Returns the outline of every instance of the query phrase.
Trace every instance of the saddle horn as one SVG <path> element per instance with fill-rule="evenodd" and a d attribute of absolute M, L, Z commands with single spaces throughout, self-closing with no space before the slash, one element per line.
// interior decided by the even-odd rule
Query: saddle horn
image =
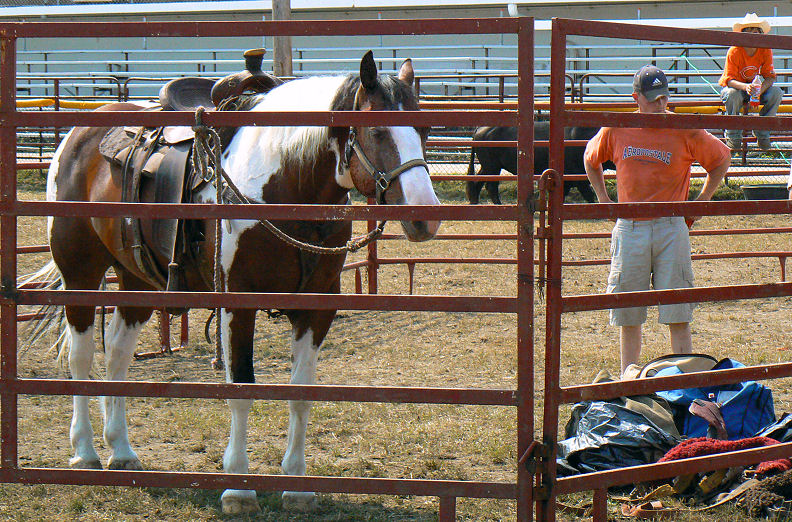
<path fill-rule="evenodd" d="M 245 71 L 240 72 L 229 75 L 217 81 L 211 89 L 211 100 L 217 108 L 224 99 L 240 95 L 247 91 L 251 91 L 255 93 L 266 93 L 274 87 L 283 83 L 280 79 L 262 70 L 263 57 L 266 51 L 264 48 L 249 49 L 243 53 L 245 60 Z"/>

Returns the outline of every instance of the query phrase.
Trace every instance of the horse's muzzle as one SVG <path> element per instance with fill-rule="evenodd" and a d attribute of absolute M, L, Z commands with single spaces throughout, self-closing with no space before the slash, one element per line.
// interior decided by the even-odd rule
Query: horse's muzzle
<path fill-rule="evenodd" d="M 429 240 L 435 237 L 440 227 L 440 221 L 402 221 L 401 224 L 408 240 L 414 242 L 420 242 Z"/>

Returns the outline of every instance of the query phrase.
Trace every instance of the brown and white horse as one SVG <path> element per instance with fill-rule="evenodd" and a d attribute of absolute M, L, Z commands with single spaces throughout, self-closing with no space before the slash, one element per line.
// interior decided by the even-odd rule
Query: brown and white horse
<path fill-rule="evenodd" d="M 240 127 L 222 154 L 222 167 L 249 200 L 270 203 L 347 204 L 349 190 L 355 188 L 367 197 L 375 195 L 375 175 L 400 172 L 379 199 L 389 204 L 439 205 L 423 157 L 428 129 L 409 127 Z M 221 266 L 228 292 L 283 292 L 340 293 L 340 273 L 346 254 L 315 254 L 311 263 L 303 262 L 299 250 L 277 238 L 257 221 L 233 220 L 223 223 Z M 159 286 L 142 272 L 129 254 L 121 248 L 121 218 L 49 217 L 49 239 L 53 260 L 48 267 L 67 289 L 98 289 L 106 271 L 113 266 L 122 290 L 151 290 Z M 290 81 L 261 96 L 251 111 L 418 110 L 413 85 L 414 73 L 410 60 L 403 62 L 397 77 L 379 75 L 370 51 L 360 62 L 360 76 L 314 77 Z M 120 202 L 119 170 L 100 155 L 97 148 L 108 128 L 75 128 L 63 139 L 49 168 L 47 200 Z M 293 359 L 291 383 L 314 384 L 319 349 L 335 316 L 335 310 L 289 310 Z M 256 309 L 224 309 L 220 315 L 227 382 L 253 383 L 253 338 Z M 149 308 L 117 306 L 106 334 L 106 379 L 125 380 L 139 333 L 153 311 Z M 73 379 L 89 379 L 94 350 L 94 306 L 66 306 L 65 334 L 70 372 Z M 105 397 L 104 402 L 104 438 L 111 452 L 107 465 L 110 469 L 142 470 L 141 463 L 129 443 L 124 397 Z M 252 400 L 232 399 L 228 401 L 231 413 L 230 439 L 222 460 L 225 472 L 248 473 L 247 426 Z M 74 396 L 70 437 L 74 455 L 69 464 L 77 468 L 102 468 L 94 444 L 86 396 Z M 305 440 L 310 401 L 290 401 L 288 441 L 281 468 L 288 475 L 305 475 Z M 207 240 L 198 247 L 197 262 L 185 272 L 189 288 L 210 290 L 204 281 L 212 281 L 215 227 L 210 220 L 198 223 Z M 350 221 L 334 226 L 306 223 L 311 241 L 328 247 L 344 246 L 352 234 Z M 222 508 L 228 514 L 258 511 L 255 491 L 227 490 L 222 494 Z M 420 242 L 434 237 L 440 224 L 434 220 L 401 222 L 407 239 Z M 283 492 L 284 508 L 307 509 L 315 504 L 314 492 Z M 201 193 L 199 201 L 215 202 L 215 187 L 209 186 Z M 102 110 L 136 110 L 141 107 L 117 103 Z M 349 137 L 355 137 L 357 142 L 347 145 Z"/>

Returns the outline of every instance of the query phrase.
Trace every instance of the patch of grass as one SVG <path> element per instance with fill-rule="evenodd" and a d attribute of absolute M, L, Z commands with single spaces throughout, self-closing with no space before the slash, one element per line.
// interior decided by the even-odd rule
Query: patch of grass
<path fill-rule="evenodd" d="M 46 190 L 46 181 L 47 175 L 46 171 L 35 169 L 31 170 L 24 170 L 18 171 L 17 180 L 18 187 L 26 190 L 41 191 Z"/>

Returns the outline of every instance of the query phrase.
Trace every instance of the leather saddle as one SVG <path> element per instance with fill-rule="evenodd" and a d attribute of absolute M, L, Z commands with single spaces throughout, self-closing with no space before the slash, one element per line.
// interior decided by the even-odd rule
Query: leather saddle
<path fill-rule="evenodd" d="M 195 133 L 191 127 L 175 126 L 152 128 L 128 126 L 112 128 L 101 141 L 98 151 L 121 171 L 122 202 L 137 202 L 188 203 L 193 201 L 193 196 L 206 182 L 190 168 Z M 138 267 L 159 289 L 187 290 L 182 272 L 185 261 L 196 256 L 196 244 L 203 240 L 200 228 L 178 219 L 125 218 L 121 232 L 123 249 L 131 251 Z M 147 110 L 180 111 L 196 111 L 200 106 L 210 110 L 220 106 L 224 109 L 239 110 L 251 105 L 239 99 L 251 98 L 248 94 L 263 94 L 283 81 L 261 70 L 264 49 L 255 49 L 245 52 L 246 70 L 227 76 L 216 82 L 206 78 L 192 77 L 179 78 L 164 84 L 159 93 L 159 106 Z M 236 128 L 218 129 L 223 147 L 227 146 Z M 158 259 L 169 259 L 168 266 L 162 266 Z"/>

